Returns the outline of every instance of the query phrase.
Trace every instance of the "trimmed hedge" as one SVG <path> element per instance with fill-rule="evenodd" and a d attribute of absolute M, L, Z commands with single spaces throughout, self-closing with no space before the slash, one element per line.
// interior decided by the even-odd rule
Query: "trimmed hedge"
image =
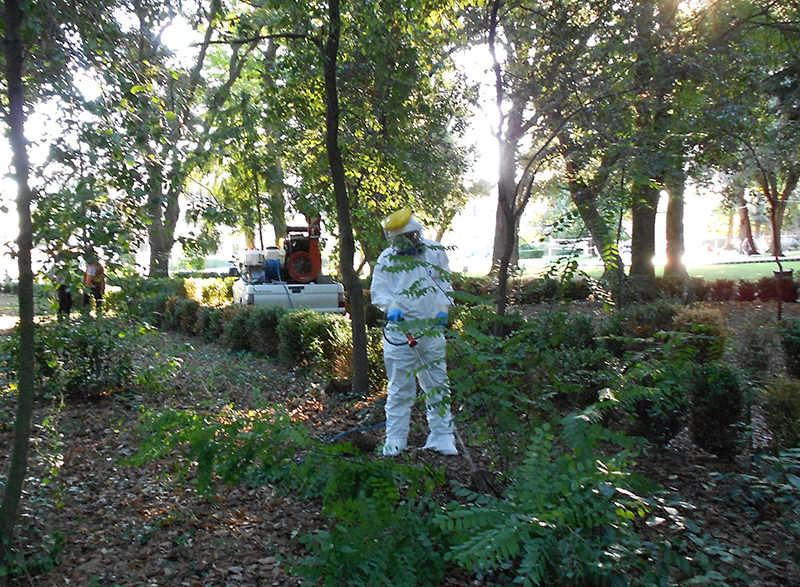
<path fill-rule="evenodd" d="M 205 306 L 190 298 L 172 296 L 165 302 L 163 325 L 172 330 L 199 337 L 208 342 L 217 342 L 224 347 L 234 351 L 246 351 L 277 360 L 291 367 L 305 368 L 318 373 L 328 380 L 346 380 L 352 377 L 352 336 L 349 318 L 341 315 L 320 313 L 310 310 L 303 310 L 288 312 L 281 308 L 232 305 L 217 307 Z M 368 328 L 368 357 L 371 388 L 381 390 L 386 381 L 382 352 L 382 332 L 380 328 Z"/>

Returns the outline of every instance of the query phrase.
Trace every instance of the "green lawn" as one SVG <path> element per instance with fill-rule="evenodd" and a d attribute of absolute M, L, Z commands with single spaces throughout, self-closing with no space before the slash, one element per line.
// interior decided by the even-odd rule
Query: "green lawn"
<path fill-rule="evenodd" d="M 688 270 L 690 277 L 698 277 L 710 281 L 721 279 L 757 281 L 763 277 L 771 277 L 778 268 L 774 260 L 758 262 L 729 263 L 689 266 Z M 523 260 L 524 274 L 528 276 L 534 276 L 546 271 L 547 261 L 538 260 Z M 579 259 L 580 270 L 593 277 L 599 277 L 602 273 L 602 268 L 596 265 L 596 260 L 590 259 Z M 800 276 L 800 261 L 781 262 L 784 270 L 793 269 L 796 276 Z M 663 267 L 656 266 L 656 275 L 663 275 Z"/>

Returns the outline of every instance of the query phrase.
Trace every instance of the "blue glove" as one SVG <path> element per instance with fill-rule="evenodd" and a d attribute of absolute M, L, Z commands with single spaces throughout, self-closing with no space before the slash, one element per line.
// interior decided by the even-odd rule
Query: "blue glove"
<path fill-rule="evenodd" d="M 394 322 L 398 322 L 404 320 L 404 313 L 399 309 L 395 308 L 387 312 L 387 320 Z"/>
<path fill-rule="evenodd" d="M 435 317 L 438 321 L 439 326 L 446 326 L 448 322 L 448 314 L 443 311 L 438 312 Z"/>

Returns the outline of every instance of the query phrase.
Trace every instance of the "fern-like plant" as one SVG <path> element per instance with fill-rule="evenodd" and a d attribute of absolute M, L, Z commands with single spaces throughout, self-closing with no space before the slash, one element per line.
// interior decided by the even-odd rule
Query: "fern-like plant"
<path fill-rule="evenodd" d="M 493 572 L 522 585 L 587 584 L 604 584 L 615 577 L 621 578 L 627 567 L 637 564 L 635 552 L 639 541 L 633 526 L 634 519 L 645 515 L 644 501 L 635 494 L 640 488 L 650 491 L 645 480 L 630 473 L 633 444 L 630 439 L 605 429 L 595 422 L 597 414 L 588 411 L 566 417 L 557 430 L 547 423 L 537 429 L 524 463 L 509 475 L 511 482 L 503 498 L 480 495 L 463 490 L 464 504 L 451 503 L 437 519 L 443 530 L 450 534 L 453 543 L 447 554 L 447 559 L 472 571 Z M 609 457 L 601 455 L 597 449 L 604 443 L 615 443 L 621 449 Z"/>

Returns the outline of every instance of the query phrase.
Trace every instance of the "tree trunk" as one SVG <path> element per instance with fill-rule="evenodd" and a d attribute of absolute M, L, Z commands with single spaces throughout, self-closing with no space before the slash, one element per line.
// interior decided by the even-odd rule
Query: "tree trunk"
<path fill-rule="evenodd" d="M 728 226 L 726 235 L 726 239 L 725 250 L 733 250 L 734 248 L 732 243 L 733 241 L 733 235 L 734 217 L 732 212 L 728 212 Z"/>
<path fill-rule="evenodd" d="M 513 255 L 518 241 L 515 218 L 516 191 L 515 164 L 516 140 L 498 137 L 500 155 L 498 187 L 498 200 L 496 212 L 492 267 L 491 271 L 496 275 L 497 281 L 496 304 L 496 312 L 499 317 L 505 316 L 508 300 L 508 285 L 509 271 L 518 255 Z M 495 326 L 495 334 L 502 335 L 503 325 L 499 320 Z"/>
<path fill-rule="evenodd" d="M 664 270 L 664 276 L 688 279 L 688 274 L 682 259 L 685 251 L 684 234 L 684 201 L 685 181 L 686 177 L 683 171 L 677 170 L 665 180 L 665 186 L 669 197 L 666 216 L 666 264 Z"/>
<path fill-rule="evenodd" d="M 165 216 L 163 206 L 163 170 L 160 163 L 155 162 L 150 165 L 149 188 L 147 207 L 147 216 L 149 221 L 148 232 L 148 241 L 150 249 L 149 278 L 168 278 L 168 267 L 170 256 L 171 243 L 167 249 L 167 228 L 165 224 Z"/>
<path fill-rule="evenodd" d="M 283 170 L 280 163 L 276 163 L 269 173 L 269 177 L 277 179 L 271 183 L 270 190 L 269 207 L 270 219 L 275 235 L 275 243 L 276 247 L 279 239 L 285 236 L 287 231 L 286 218 L 286 204 L 283 192 Z"/>
<path fill-rule="evenodd" d="M 328 0 L 329 27 L 328 38 L 321 50 L 324 68 L 326 119 L 326 146 L 336 202 L 340 245 L 339 260 L 343 283 L 350 303 L 350 313 L 353 342 L 353 375 L 352 386 L 353 392 L 359 396 L 366 395 L 369 389 L 365 306 L 362 286 L 354 267 L 355 245 L 349 200 L 346 186 L 344 166 L 338 140 L 340 114 L 337 81 L 337 59 L 341 26 L 339 0 Z"/>
<path fill-rule="evenodd" d="M 648 185 L 639 186 L 639 188 L 634 195 L 634 203 L 632 208 L 631 263 L 630 275 L 648 281 L 655 281 L 655 271 L 653 261 L 655 253 L 655 224 L 660 190 L 656 187 Z"/>
<path fill-rule="evenodd" d="M 756 255 L 758 253 L 753 236 L 752 228 L 746 201 L 744 188 L 737 188 L 736 199 L 738 203 L 739 219 L 739 225 L 740 251 L 745 254 L 750 255 Z"/>
<path fill-rule="evenodd" d="M 168 277 L 169 262 L 175 240 L 174 235 L 180 213 L 179 197 L 183 189 L 186 170 L 186 157 L 179 152 L 179 144 L 185 128 L 190 125 L 190 120 L 193 115 L 191 105 L 202 77 L 202 69 L 215 28 L 215 22 L 221 8 L 221 1 L 213 0 L 209 5 L 206 28 L 203 40 L 199 45 L 197 60 L 189 74 L 188 82 L 183 100 L 177 102 L 172 108 L 179 117 L 167 134 L 168 140 L 164 141 L 163 148 L 150 167 L 155 172 L 148 181 L 150 190 L 146 207 L 149 220 L 148 237 L 150 248 L 150 265 L 148 275 L 152 277 Z M 145 35 L 141 34 L 140 57 L 144 65 L 151 58 L 150 53 L 152 49 Z M 140 17 L 139 27 L 144 31 L 150 26 L 146 19 Z M 176 89 L 172 88 L 177 97 L 180 92 Z M 178 79 L 170 82 L 177 84 Z"/>
<path fill-rule="evenodd" d="M 496 210 L 492 270 L 496 271 L 502 258 L 507 256 L 509 265 L 513 265 L 516 260 L 514 255 L 513 244 L 517 243 L 515 213 L 517 194 L 516 169 L 516 155 L 517 141 L 515 137 L 498 137 L 499 153 L 498 182 L 498 202 Z M 513 248 L 508 248 L 510 243 Z"/>
<path fill-rule="evenodd" d="M 19 286 L 18 290 L 19 310 L 19 331 L 20 337 L 17 406 L 14 429 L 14 440 L 9 468 L 0 510 L 0 565 L 5 564 L 7 549 L 12 546 L 24 481 L 26 477 L 32 415 L 34 407 L 34 319 L 33 276 L 31 258 L 33 235 L 30 212 L 33 195 L 29 185 L 30 166 L 27 151 L 27 142 L 24 135 L 24 89 L 22 80 L 23 60 L 23 47 L 20 33 L 23 15 L 19 0 L 5 0 L 5 40 L 9 133 L 12 150 L 14 174 L 18 190 L 16 203 L 19 220 L 18 253 Z"/>
<path fill-rule="evenodd" d="M 617 292 L 625 279 L 625 272 L 624 263 L 619 253 L 617 241 L 617 233 L 600 213 L 597 203 L 597 195 L 601 186 L 606 183 L 612 161 L 604 161 L 591 183 L 588 183 L 581 178 L 581 169 L 575 158 L 575 149 L 568 136 L 563 133 L 558 137 L 564 149 L 563 156 L 568 187 L 571 199 L 590 234 L 594 245 L 601 256 L 604 266 L 603 280 L 610 284 L 612 291 Z"/>

